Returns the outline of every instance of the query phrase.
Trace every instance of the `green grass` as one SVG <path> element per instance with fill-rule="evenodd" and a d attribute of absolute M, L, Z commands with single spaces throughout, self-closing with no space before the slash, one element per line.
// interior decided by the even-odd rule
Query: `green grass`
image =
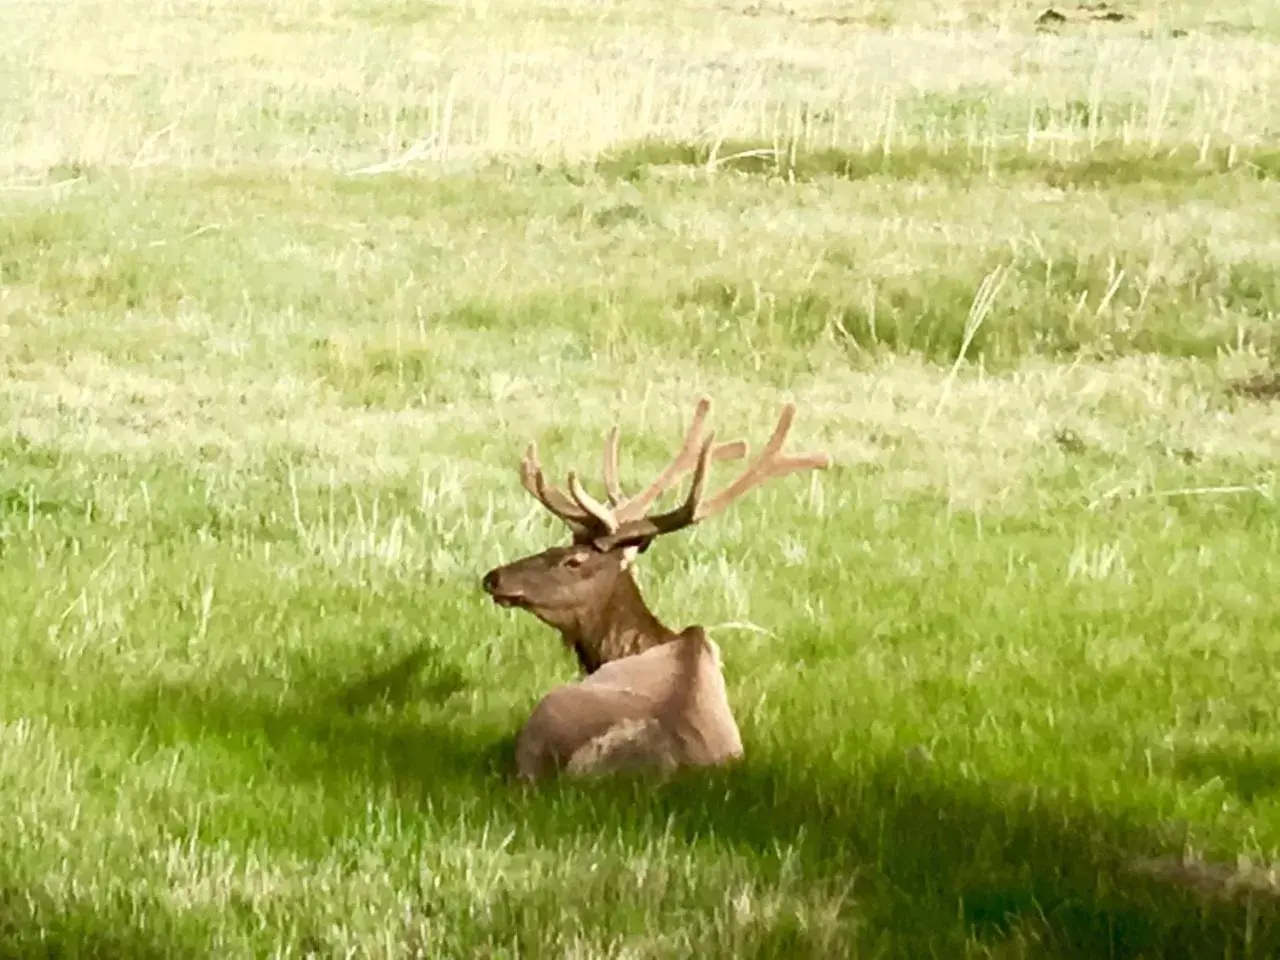
<path fill-rule="evenodd" d="M 1280 407 L 1238 383 L 1274 373 L 1280 290 L 1280 24 L 1269 4 L 1170 2 L 1130 23 L 1036 33 L 1037 6 L 1010 0 L 707 5 L 293 0 L 285 4 L 130 1 L 6 7 L 0 15 L 0 957 L 1267 957 L 1280 955 L 1280 889 L 1261 875 L 1280 859 L 1280 613 L 1271 601 L 1280 578 Z M 794 446 L 831 450 L 832 471 L 779 483 L 642 558 L 642 589 L 669 625 L 706 624 L 721 646 L 747 758 L 731 770 L 525 788 L 510 781 L 510 742 L 539 695 L 576 672 L 557 638 L 531 618 L 484 602 L 482 572 L 564 537 L 519 488 L 515 463 L 530 438 L 557 477 L 576 466 L 592 478 L 604 430 L 622 423 L 624 484 L 639 484 L 661 463 L 704 390 L 721 436 L 762 441 L 783 398 L 798 400 Z"/>

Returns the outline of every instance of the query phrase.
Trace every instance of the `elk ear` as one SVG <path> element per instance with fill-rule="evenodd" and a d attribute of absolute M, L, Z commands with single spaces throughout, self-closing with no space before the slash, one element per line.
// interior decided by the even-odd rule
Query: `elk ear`
<path fill-rule="evenodd" d="M 638 555 L 646 551 L 654 540 L 652 536 L 645 535 L 632 538 L 617 540 L 609 536 L 597 538 L 593 541 L 593 547 L 602 552 L 618 551 L 621 555 L 620 562 L 620 569 L 625 571 L 633 564 Z"/>
<path fill-rule="evenodd" d="M 632 537 L 618 538 L 612 535 L 599 536 L 589 541 L 596 550 L 603 553 L 619 550 L 629 551 L 633 557 L 638 554 L 646 551 L 655 538 L 651 535 L 639 535 Z"/>

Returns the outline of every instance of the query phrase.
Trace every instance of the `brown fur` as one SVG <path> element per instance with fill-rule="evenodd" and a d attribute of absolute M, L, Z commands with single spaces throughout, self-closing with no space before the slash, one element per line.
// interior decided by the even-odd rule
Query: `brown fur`
<path fill-rule="evenodd" d="M 525 779 L 536 779 L 562 770 L 572 774 L 593 774 L 647 767 L 669 772 L 681 766 L 710 766 L 725 763 L 742 756 L 742 741 L 727 699 L 718 649 L 699 627 L 687 629 L 673 641 L 609 663 L 580 681 L 555 688 L 540 701 L 516 740 L 516 772 Z"/>

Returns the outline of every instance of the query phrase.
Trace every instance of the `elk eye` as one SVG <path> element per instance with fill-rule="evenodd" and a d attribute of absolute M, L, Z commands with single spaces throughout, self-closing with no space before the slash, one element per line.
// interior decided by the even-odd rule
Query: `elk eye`
<path fill-rule="evenodd" d="M 564 565 L 570 568 L 578 568 L 583 564 L 584 560 L 583 556 L 579 554 L 571 554 L 564 560 Z"/>

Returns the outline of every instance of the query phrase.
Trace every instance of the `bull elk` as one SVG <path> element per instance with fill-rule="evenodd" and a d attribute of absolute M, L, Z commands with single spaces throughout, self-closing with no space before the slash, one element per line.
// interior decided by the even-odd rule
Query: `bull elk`
<path fill-rule="evenodd" d="M 727 699 L 718 646 L 697 625 L 677 633 L 663 624 L 647 606 L 630 572 L 636 558 L 656 539 L 706 520 L 769 479 L 831 465 L 826 452 L 787 456 L 781 452 L 795 415 L 795 405 L 787 402 L 763 451 L 732 483 L 710 499 L 703 497 L 710 462 L 743 459 L 749 451 L 744 441 L 716 444 L 714 434 L 701 435 L 712 402 L 704 396 L 699 401 L 679 452 L 647 487 L 633 497 L 625 497 L 618 481 L 618 426 L 606 436 L 603 471 L 607 503 L 591 497 L 571 470 L 567 479 L 568 493 L 546 483 L 533 442 L 520 463 L 521 484 L 540 504 L 570 527 L 572 541 L 489 571 L 482 579 L 483 588 L 498 605 L 528 610 L 561 634 L 564 642 L 576 655 L 584 677 L 553 689 L 540 701 L 516 739 L 516 765 L 519 776 L 530 780 L 562 770 L 571 774 L 599 773 L 632 768 L 719 765 L 742 755 L 741 738 Z M 694 475 L 685 501 L 668 512 L 649 514 L 655 501 L 691 469 Z"/>

